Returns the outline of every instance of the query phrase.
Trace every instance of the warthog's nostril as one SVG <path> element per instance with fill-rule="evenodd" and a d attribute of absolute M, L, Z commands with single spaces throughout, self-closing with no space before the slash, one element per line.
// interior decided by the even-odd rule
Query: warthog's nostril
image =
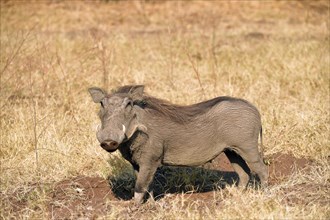
<path fill-rule="evenodd" d="M 118 147 L 118 143 L 115 141 L 111 141 L 113 142 L 109 142 L 111 143 L 109 144 L 112 149 L 117 148 Z"/>
<path fill-rule="evenodd" d="M 106 144 L 108 143 L 103 142 L 99 145 L 103 148 L 106 149 L 108 145 Z"/>

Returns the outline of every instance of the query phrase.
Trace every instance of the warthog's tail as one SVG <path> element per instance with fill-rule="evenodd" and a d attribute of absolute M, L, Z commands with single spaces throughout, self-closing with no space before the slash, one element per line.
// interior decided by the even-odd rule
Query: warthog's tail
<path fill-rule="evenodd" d="M 263 143 L 262 132 L 263 134 L 262 125 L 260 129 L 260 135 L 259 133 L 260 137 L 260 153 L 263 160 L 264 158 L 264 154 L 263 149 L 264 151 L 263 147 L 264 149 Z"/>
<path fill-rule="evenodd" d="M 265 165 L 269 165 L 270 164 L 269 160 L 265 159 L 264 154 L 264 148 L 262 135 L 263 131 L 261 126 L 260 131 L 260 154 L 263 161 Z"/>
<path fill-rule="evenodd" d="M 260 152 L 262 157 L 264 157 L 263 150 L 263 141 L 262 134 L 263 132 L 262 127 L 261 125 L 260 132 Z"/>

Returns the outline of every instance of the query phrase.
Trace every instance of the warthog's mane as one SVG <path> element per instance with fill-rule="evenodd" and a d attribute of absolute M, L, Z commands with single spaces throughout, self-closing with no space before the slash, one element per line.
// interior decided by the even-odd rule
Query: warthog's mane
<path fill-rule="evenodd" d="M 206 112 L 211 108 L 217 104 L 224 101 L 231 101 L 240 100 L 242 99 L 237 99 L 232 97 L 226 96 L 217 97 L 209 100 L 194 104 L 185 106 L 174 104 L 168 101 L 154 97 L 144 93 L 142 100 L 135 100 L 134 104 L 138 105 L 142 108 L 151 113 L 158 113 L 164 116 L 168 117 L 174 121 L 179 123 L 183 123 L 191 121 L 194 118 Z M 123 86 L 116 90 L 113 94 L 127 94 L 133 86 Z M 242 101 L 247 102 L 243 100 Z"/>
<path fill-rule="evenodd" d="M 144 105 L 146 110 L 151 109 L 164 115 L 168 117 L 177 122 L 182 123 L 190 121 L 194 118 L 206 112 L 211 108 L 217 104 L 223 101 L 232 101 L 235 99 L 227 96 L 222 97 L 218 97 L 213 99 L 198 103 L 190 105 L 185 106 L 173 104 L 165 100 L 160 99 L 150 96 L 145 96 L 143 102 Z"/>

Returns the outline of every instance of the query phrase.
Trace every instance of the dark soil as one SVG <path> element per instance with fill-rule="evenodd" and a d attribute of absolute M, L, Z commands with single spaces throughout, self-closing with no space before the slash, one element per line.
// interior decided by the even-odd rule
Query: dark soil
<path fill-rule="evenodd" d="M 55 218 L 74 218 L 82 216 L 92 218 L 100 216 L 110 210 L 113 204 L 124 206 L 128 205 L 127 201 L 131 201 L 133 196 L 134 176 L 128 178 L 126 173 L 124 178 L 119 177 L 115 179 L 110 178 L 106 180 L 99 177 L 91 177 L 81 176 L 62 181 L 56 184 L 50 196 L 51 198 L 48 206 L 50 217 Z M 157 200 L 162 199 L 165 194 L 188 193 L 186 197 L 194 201 L 199 200 L 207 202 L 208 199 L 212 198 L 214 190 L 221 189 L 228 185 L 234 184 L 238 179 L 225 155 L 221 154 L 210 164 L 206 165 L 207 169 L 201 168 L 188 168 L 166 167 L 161 168 L 157 171 L 153 185 L 155 198 Z M 270 164 L 269 167 L 270 179 L 269 181 L 271 186 L 286 179 L 294 172 L 298 170 L 306 170 L 311 161 L 306 159 L 299 159 L 287 154 L 277 153 L 269 157 Z"/>
<path fill-rule="evenodd" d="M 108 182 L 100 177 L 94 177 L 81 176 L 62 181 L 56 184 L 51 195 L 51 199 L 49 203 L 49 209 L 50 215 L 53 219 L 72 218 L 83 216 L 92 218 L 97 216 L 98 214 L 105 213 L 108 209 L 106 201 L 109 200 L 115 200 L 114 194 L 112 192 Z"/>
<path fill-rule="evenodd" d="M 269 159 L 270 159 L 269 173 L 270 177 L 269 178 L 269 185 L 273 185 L 287 179 L 287 177 L 291 175 L 294 171 L 303 170 L 307 171 L 309 167 L 308 166 L 312 161 L 305 158 L 295 158 L 294 156 L 286 154 L 285 154 L 278 153 L 271 155 Z"/>

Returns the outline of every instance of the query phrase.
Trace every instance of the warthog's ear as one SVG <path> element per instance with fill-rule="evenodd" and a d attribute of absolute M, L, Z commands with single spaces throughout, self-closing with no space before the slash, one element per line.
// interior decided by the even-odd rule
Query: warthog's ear
<path fill-rule="evenodd" d="M 103 90 L 99 88 L 95 87 L 91 87 L 93 88 L 89 88 L 88 90 L 92 98 L 95 103 L 99 103 L 106 97 L 107 93 Z"/>
<path fill-rule="evenodd" d="M 142 100 L 143 96 L 144 89 L 144 85 L 136 85 L 138 86 L 133 86 L 128 93 L 130 98 L 134 101 L 137 100 Z"/>

